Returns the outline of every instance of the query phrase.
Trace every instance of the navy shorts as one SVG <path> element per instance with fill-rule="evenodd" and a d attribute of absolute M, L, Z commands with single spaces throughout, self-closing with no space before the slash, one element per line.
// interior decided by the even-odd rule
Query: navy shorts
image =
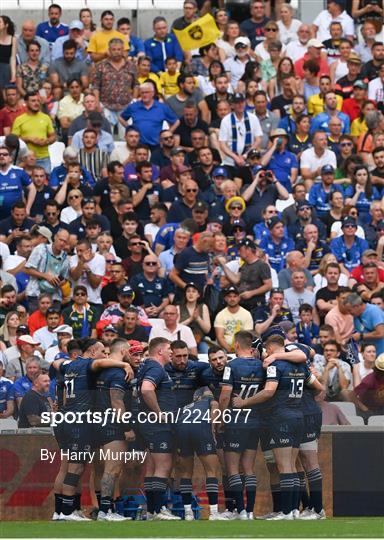
<path fill-rule="evenodd" d="M 249 426 L 242 428 L 233 428 L 226 426 L 224 434 L 224 451 L 229 452 L 243 453 L 246 450 L 257 450 L 258 445 L 260 437 L 260 427 L 256 427 Z"/>
<path fill-rule="evenodd" d="M 95 447 L 101 447 L 115 441 L 125 441 L 125 435 L 124 428 L 120 425 L 116 425 L 108 424 L 104 426 L 100 425 L 95 425 L 94 437 Z M 129 429 L 127 426 L 127 432 Z"/>
<path fill-rule="evenodd" d="M 175 438 L 174 433 L 169 426 L 154 426 L 152 423 L 147 426 L 144 424 L 140 424 L 140 434 L 145 443 L 145 447 L 152 453 L 172 453 L 175 445 Z"/>
<path fill-rule="evenodd" d="M 216 444 L 212 433 L 211 426 L 205 427 L 182 424 L 176 428 L 177 442 L 179 453 L 181 457 L 189 457 L 195 454 L 199 456 L 204 455 L 216 454 Z"/>
<path fill-rule="evenodd" d="M 319 439 L 321 431 L 322 421 L 322 413 L 314 413 L 316 414 L 304 415 L 303 420 L 304 418 L 304 429 L 302 438 L 301 443 L 311 442 L 315 440 Z"/>
<path fill-rule="evenodd" d="M 269 417 L 268 426 L 262 430 L 262 441 L 261 446 L 263 451 L 271 450 L 271 449 L 287 447 L 299 448 L 303 437 L 304 425 L 303 416 L 299 415 L 295 416 L 296 415 L 278 415 Z"/>
<path fill-rule="evenodd" d="M 66 448 L 65 437 L 62 423 L 60 423 L 53 428 L 54 435 L 58 445 L 61 450 L 67 449 Z"/>
<path fill-rule="evenodd" d="M 82 452 L 88 452 L 95 447 L 94 426 L 87 424 L 75 424 L 61 423 L 60 437 L 62 449 L 77 453 Z M 78 460 L 73 460 L 74 462 L 78 462 Z"/>
<path fill-rule="evenodd" d="M 224 447 L 224 432 L 216 432 L 215 436 L 216 438 L 216 449 L 218 450 L 222 450 Z"/>

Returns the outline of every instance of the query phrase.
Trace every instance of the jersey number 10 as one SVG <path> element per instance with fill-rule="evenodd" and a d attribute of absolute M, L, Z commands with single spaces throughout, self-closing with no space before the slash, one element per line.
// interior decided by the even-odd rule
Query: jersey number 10
<path fill-rule="evenodd" d="M 246 399 L 250 397 L 252 397 L 257 393 L 259 385 L 257 384 L 250 385 L 242 384 L 241 387 L 240 391 L 239 396 L 241 399 Z"/>

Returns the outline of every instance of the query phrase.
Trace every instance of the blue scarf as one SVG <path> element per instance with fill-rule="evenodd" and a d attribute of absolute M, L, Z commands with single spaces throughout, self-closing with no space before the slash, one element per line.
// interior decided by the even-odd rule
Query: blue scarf
<path fill-rule="evenodd" d="M 250 122 L 249 117 L 246 110 L 244 113 L 244 120 L 246 133 L 245 136 L 245 145 L 243 150 L 243 154 L 247 152 L 252 143 L 252 135 Z M 235 114 L 231 113 L 232 140 L 232 151 L 237 154 L 237 138 L 236 119 Z"/>

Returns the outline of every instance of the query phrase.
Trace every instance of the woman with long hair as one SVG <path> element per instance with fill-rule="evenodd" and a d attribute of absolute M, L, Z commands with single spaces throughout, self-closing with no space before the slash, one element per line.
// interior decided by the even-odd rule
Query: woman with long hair
<path fill-rule="evenodd" d="M 217 26 L 220 31 L 224 34 L 227 28 L 227 27 L 230 22 L 228 12 L 224 9 L 217 9 L 214 14 L 214 18 Z"/>
<path fill-rule="evenodd" d="M 342 184 L 344 188 L 352 184 L 352 179 L 354 171 L 357 165 L 364 165 L 363 159 L 358 155 L 352 152 L 344 158 L 339 164 L 335 174 L 335 184 Z M 340 146 L 343 141 L 347 144 L 348 140 L 344 138 L 349 136 L 344 136 L 340 140 Z M 345 155 L 346 153 L 346 149 L 344 149 Z M 350 136 L 349 140 L 351 140 Z"/>
<path fill-rule="evenodd" d="M 248 81 L 252 80 L 256 82 L 258 86 L 258 90 L 262 90 L 266 91 L 267 87 L 266 83 L 262 81 L 261 71 L 259 62 L 253 60 L 249 60 L 246 65 L 244 73 L 239 81 L 236 89 L 238 92 L 245 93 L 246 85 Z"/>
<path fill-rule="evenodd" d="M 330 76 L 333 84 L 341 78 L 348 74 L 348 69 L 347 65 L 352 49 L 352 43 L 347 39 L 343 38 L 340 40 L 339 51 L 340 55 L 339 59 L 334 62 L 330 66 Z"/>
<path fill-rule="evenodd" d="M 369 212 L 371 203 L 376 200 L 381 200 L 381 195 L 378 189 L 372 186 L 370 174 L 368 168 L 364 165 L 360 165 L 355 168 L 352 179 L 352 185 L 345 190 L 345 195 L 346 197 L 345 204 L 355 206 L 359 212 L 360 218 L 362 224 L 368 224 L 370 215 Z"/>
<path fill-rule="evenodd" d="M 240 27 L 238 22 L 233 20 L 229 20 L 225 28 L 223 35 L 216 43 L 219 49 L 219 56 L 221 61 L 224 62 L 228 58 L 237 56 L 234 45 L 236 38 L 240 36 Z"/>
<path fill-rule="evenodd" d="M 295 78 L 294 62 L 288 57 L 282 57 L 277 65 L 275 83 L 274 85 L 273 94 L 270 98 L 274 97 L 282 92 L 282 78 L 288 75 Z"/>
<path fill-rule="evenodd" d="M 0 87 L 4 87 L 10 83 L 16 83 L 16 62 L 17 40 L 15 36 L 15 25 L 9 17 L 5 15 L 0 15 Z"/>
<path fill-rule="evenodd" d="M 8 348 L 16 345 L 17 336 L 16 334 L 17 328 L 20 324 L 20 319 L 19 314 L 15 311 L 9 311 L 6 316 L 3 324 L 0 329 L 1 349 L 4 344 L 6 346 L 3 348 Z"/>
<path fill-rule="evenodd" d="M 85 39 L 89 40 L 92 35 L 96 30 L 96 25 L 93 21 L 92 11 L 88 8 L 82 8 L 79 13 L 79 20 L 83 23 L 84 27 L 84 35 Z"/>
<path fill-rule="evenodd" d="M 367 99 L 361 104 L 361 108 L 359 116 L 352 121 L 351 127 L 350 134 L 353 138 L 355 144 L 357 144 L 359 137 L 363 134 L 367 132 L 368 128 L 365 119 L 367 113 L 378 110 L 375 102 Z"/>
<path fill-rule="evenodd" d="M 204 336 L 210 332 L 211 328 L 211 322 L 208 308 L 202 301 L 200 291 L 194 283 L 188 283 L 184 289 L 184 293 L 179 306 L 178 305 L 180 324 L 188 325 L 191 329 L 198 345 L 198 353 L 207 353 L 209 346 L 204 340 Z"/>
<path fill-rule="evenodd" d="M 208 70 L 208 77 L 201 75 L 197 75 L 198 86 L 202 93 L 206 96 L 212 94 L 216 92 L 216 88 L 212 85 L 212 81 L 219 75 L 226 75 L 225 69 L 221 61 L 217 60 L 213 60 L 210 64 Z"/>
<path fill-rule="evenodd" d="M 255 103 L 256 93 L 259 91 L 257 82 L 253 80 L 250 80 L 246 82 L 245 90 L 246 100 L 246 111 L 251 113 L 255 113 Z"/>

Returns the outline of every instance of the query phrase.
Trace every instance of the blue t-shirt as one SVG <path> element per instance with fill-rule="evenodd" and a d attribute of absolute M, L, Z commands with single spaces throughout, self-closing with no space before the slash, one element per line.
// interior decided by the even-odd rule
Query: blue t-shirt
<path fill-rule="evenodd" d="M 316 115 L 312 120 L 310 131 L 312 135 L 316 131 L 320 130 L 329 133 L 329 122 L 331 118 L 328 112 L 323 112 Z M 350 119 L 348 115 L 342 112 L 338 112 L 337 117 L 341 120 L 342 124 L 342 134 L 350 134 Z"/>
<path fill-rule="evenodd" d="M 209 264 L 209 257 L 207 253 L 200 253 L 192 246 L 186 248 L 174 257 L 174 266 L 179 272 L 179 277 L 186 283 L 192 282 L 202 291 L 206 283 Z"/>
<path fill-rule="evenodd" d="M 32 387 L 32 381 L 25 375 L 16 380 L 13 386 L 14 399 L 15 398 L 22 398 Z"/>
<path fill-rule="evenodd" d="M 0 377 L 0 413 L 4 412 L 7 408 L 7 401 L 9 400 L 13 400 L 14 398 L 14 391 L 13 389 L 14 385 L 12 381 L 4 377 Z"/>
<path fill-rule="evenodd" d="M 295 249 L 295 244 L 291 238 L 285 238 L 278 244 L 274 243 L 271 238 L 264 237 L 260 243 L 260 247 L 268 256 L 271 267 L 275 269 L 277 273 L 281 271 L 286 265 L 286 261 L 285 261 L 287 253 Z"/>
<path fill-rule="evenodd" d="M 347 248 L 345 244 L 344 235 L 335 238 L 330 241 L 330 247 L 332 252 L 335 256 L 338 262 L 344 264 L 345 267 L 350 273 L 355 267 L 360 265 L 362 253 L 369 248 L 367 241 L 356 236 L 351 248 Z"/>
<path fill-rule="evenodd" d="M 309 192 L 308 202 L 316 208 L 317 215 L 320 217 L 325 217 L 325 216 L 331 208 L 330 203 L 330 196 L 332 192 L 337 191 L 341 192 L 343 194 L 341 187 L 333 185 L 331 185 L 329 192 L 325 191 L 322 182 L 318 183 L 315 183 L 311 188 Z"/>
<path fill-rule="evenodd" d="M 9 211 L 14 203 L 22 201 L 23 197 L 24 189 L 31 184 L 31 180 L 28 174 L 22 169 L 12 165 L 5 174 L 0 170 L 0 201 L 1 215 L 9 215 Z"/>
<path fill-rule="evenodd" d="M 140 134 L 140 142 L 151 146 L 155 146 L 159 144 L 160 133 L 163 128 L 163 122 L 166 121 L 169 125 L 173 125 L 178 119 L 174 112 L 170 108 L 168 105 L 159 102 L 155 100 L 149 109 L 140 101 L 128 105 L 121 114 L 121 117 L 126 121 L 132 119 L 133 123 L 133 127 L 138 127 Z"/>
<path fill-rule="evenodd" d="M 130 281 L 130 284 L 135 293 L 141 293 L 144 300 L 144 308 L 153 305 L 157 307 L 161 305 L 163 299 L 167 298 L 169 292 L 170 292 L 168 280 L 157 276 L 151 281 L 146 278 L 142 272 L 132 277 Z"/>
<path fill-rule="evenodd" d="M 164 41 L 160 41 L 154 38 L 155 37 L 147 39 L 144 43 L 145 54 L 151 59 L 151 69 L 155 74 L 161 71 L 165 71 L 165 59 L 171 56 L 175 57 L 178 62 L 182 62 L 184 58 L 183 52 L 177 39 L 173 33 L 169 33 L 166 37 Z"/>
<path fill-rule="evenodd" d="M 69 34 L 69 27 L 65 24 L 60 23 L 56 26 L 52 26 L 49 21 L 45 21 L 38 24 L 36 30 L 36 36 L 43 38 L 50 43 L 54 43 L 56 40 L 58 38 Z"/>
<path fill-rule="evenodd" d="M 276 178 L 288 191 L 288 192 L 292 192 L 291 178 L 291 169 L 299 167 L 297 158 L 295 154 L 287 150 L 285 150 L 282 152 L 275 151 L 268 165 L 268 169 L 270 169 L 274 174 Z"/>
<path fill-rule="evenodd" d="M 366 304 L 364 312 L 358 317 L 354 317 L 354 322 L 355 328 L 357 332 L 373 332 L 377 326 L 384 324 L 384 312 L 377 306 L 370 304 Z M 369 341 L 373 343 L 376 348 L 376 352 L 377 356 L 384 352 L 384 339 L 382 338 L 377 339 L 369 338 Z"/>

